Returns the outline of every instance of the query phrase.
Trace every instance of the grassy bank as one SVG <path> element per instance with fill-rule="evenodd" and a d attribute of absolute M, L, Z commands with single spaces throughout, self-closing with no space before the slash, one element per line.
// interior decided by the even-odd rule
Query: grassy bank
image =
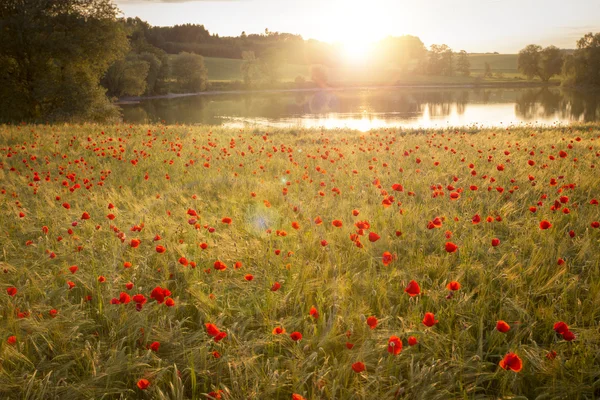
<path fill-rule="evenodd" d="M 291 399 L 294 393 L 308 399 L 447 398 L 592 398 L 600 396 L 600 342 L 597 335 L 600 316 L 600 220 L 598 167 L 600 125 L 462 131 L 386 130 L 372 132 L 283 130 L 273 132 L 230 130 L 204 126 L 43 125 L 0 127 L 0 234 L 1 255 L 0 398 L 64 399 L 100 398 L 205 399 L 209 395 L 224 399 Z M 506 370 L 499 364 L 511 352 L 522 360 L 522 370 L 514 360 Z M 553 326 L 561 320 L 569 326 L 558 335 Z"/>
<path fill-rule="evenodd" d="M 393 67 L 379 67 L 366 64 L 335 68 L 326 68 L 329 82 L 332 87 L 430 86 L 474 86 L 516 87 L 542 85 L 544 83 L 537 78 L 530 80 L 517 71 L 517 54 L 470 54 L 469 59 L 471 63 L 471 75 L 467 77 L 459 75 L 449 76 L 443 76 L 421 75 L 417 73 L 407 73 Z M 243 76 L 241 72 L 242 60 L 238 59 L 204 57 L 205 63 L 208 71 L 209 91 L 248 90 L 243 83 Z M 279 77 L 277 84 L 270 84 L 263 82 L 254 82 L 252 89 L 269 89 L 278 90 L 311 88 L 316 86 L 311 80 L 310 65 L 292 64 L 283 64 L 278 71 Z M 493 76 L 484 78 L 485 63 L 489 63 L 492 69 Z M 550 84 L 556 86 L 560 81 L 556 78 L 551 80 Z M 305 82 L 299 84 L 294 81 L 300 76 Z"/>

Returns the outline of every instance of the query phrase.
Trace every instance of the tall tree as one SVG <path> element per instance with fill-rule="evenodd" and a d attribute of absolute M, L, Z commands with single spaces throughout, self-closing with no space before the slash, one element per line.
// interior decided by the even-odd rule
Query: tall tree
<path fill-rule="evenodd" d="M 196 92 L 205 90 L 207 83 L 207 71 L 205 67 L 203 57 L 199 55 L 190 53 L 182 52 L 173 59 L 171 67 L 172 72 L 172 76 L 177 82 L 180 91 L 186 92 Z"/>
<path fill-rule="evenodd" d="M 562 51 L 558 48 L 554 46 L 548 46 L 541 51 L 540 58 L 540 63 L 539 68 L 538 75 L 542 81 L 546 82 L 550 80 L 552 76 L 560 74 L 562 69 L 563 62 L 564 60 Z"/>
<path fill-rule="evenodd" d="M 259 73 L 258 60 L 255 55 L 253 51 L 246 51 L 242 53 L 243 62 L 240 67 L 243 77 L 244 83 L 247 87 L 251 87 L 257 78 Z"/>
<path fill-rule="evenodd" d="M 464 50 L 462 50 L 458 53 L 456 65 L 457 64 L 456 68 L 457 72 L 461 73 L 464 76 L 469 76 L 470 74 L 470 69 L 471 65 L 468 56 L 467 52 Z"/>
<path fill-rule="evenodd" d="M 453 61 L 453 56 L 454 54 L 450 47 L 445 44 L 440 45 L 434 44 L 430 47 L 429 55 L 427 63 L 427 70 L 429 74 L 434 75 L 452 75 L 454 70 Z"/>
<path fill-rule="evenodd" d="M 542 46 L 532 44 L 527 46 L 518 53 L 518 70 L 522 73 L 529 79 L 533 79 L 537 75 L 538 75 L 541 56 Z"/>
<path fill-rule="evenodd" d="M 577 48 L 574 53 L 566 58 L 563 68 L 563 84 L 567 86 L 591 86 L 600 87 L 600 33 L 588 33 L 577 42 Z"/>
<path fill-rule="evenodd" d="M 32 119 L 44 120 L 81 118 L 86 119 L 104 118 L 115 115 L 116 108 L 109 103 L 99 82 L 110 65 L 125 54 L 128 46 L 125 32 L 117 22 L 117 9 L 110 0 L 1 0 L 0 5 L 0 71 L 0 107 L 4 118 L 9 120 Z"/>

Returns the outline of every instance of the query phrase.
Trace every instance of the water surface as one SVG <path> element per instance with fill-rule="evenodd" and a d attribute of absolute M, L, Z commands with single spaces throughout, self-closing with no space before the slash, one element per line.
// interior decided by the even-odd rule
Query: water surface
<path fill-rule="evenodd" d="M 122 105 L 124 120 L 128 122 L 154 122 L 220 125 L 231 127 L 299 127 L 349 128 L 364 131 L 375 128 L 392 127 L 439 127 L 472 125 L 503 126 L 526 124 L 564 124 L 575 121 L 588 122 L 600 120 L 600 94 L 563 91 L 557 88 L 496 89 L 402 89 L 323 90 L 314 92 L 300 92 L 212 94 L 166 99 L 145 100 L 137 104 Z"/>

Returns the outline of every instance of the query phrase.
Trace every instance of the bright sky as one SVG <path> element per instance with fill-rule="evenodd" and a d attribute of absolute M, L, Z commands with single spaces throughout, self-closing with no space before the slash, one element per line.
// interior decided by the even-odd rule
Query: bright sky
<path fill-rule="evenodd" d="M 306 39 L 312 38 L 332 42 L 347 42 L 353 40 L 364 40 L 375 41 L 389 35 L 413 34 L 420 37 L 426 46 L 437 43 L 445 43 L 457 51 L 463 49 L 469 52 L 486 52 L 515 53 L 526 45 L 532 43 L 543 45 L 553 44 L 561 48 L 575 48 L 575 41 L 589 31 L 600 32 L 600 0 L 367 0 L 220 0 L 214 1 L 198 0 L 114 0 L 127 18 L 137 16 L 155 26 L 165 26 L 187 23 L 203 24 L 211 33 L 217 33 L 222 36 L 238 36 L 243 30 L 247 33 L 263 33 L 265 29 L 300 34 Z"/>

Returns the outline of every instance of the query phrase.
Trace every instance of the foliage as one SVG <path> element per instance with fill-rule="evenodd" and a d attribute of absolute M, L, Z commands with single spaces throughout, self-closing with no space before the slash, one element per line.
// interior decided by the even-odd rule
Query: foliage
<path fill-rule="evenodd" d="M 246 87 L 251 87 L 257 79 L 260 73 L 258 61 L 253 51 L 247 51 L 242 53 L 243 62 L 240 67 L 241 73 L 242 71 L 243 81 Z"/>
<path fill-rule="evenodd" d="M 443 44 L 442 45 L 432 44 L 428 55 L 427 66 L 427 72 L 432 75 L 444 75 L 448 76 L 452 75 L 454 71 L 453 60 L 453 52 L 447 45 Z"/>
<path fill-rule="evenodd" d="M 85 119 L 104 118 L 116 114 L 116 109 L 109 104 L 98 82 L 112 63 L 123 56 L 127 49 L 127 40 L 124 31 L 116 21 L 117 10 L 110 0 L 5 0 L 0 3 L 0 66 L 3 72 L 0 76 L 0 108 L 3 115 L 0 119 L 14 120 L 29 119 L 43 120 L 80 118 Z"/>
<path fill-rule="evenodd" d="M 484 73 L 484 78 L 489 78 L 493 77 L 493 74 L 491 66 L 488 62 L 485 62 Z"/>
<path fill-rule="evenodd" d="M 172 78 L 176 80 L 179 90 L 186 92 L 198 92 L 206 89 L 207 79 L 207 71 L 204 65 L 204 61 L 202 56 L 195 54 L 182 52 L 173 58 L 171 66 Z"/>
<path fill-rule="evenodd" d="M 150 62 L 139 59 L 135 54 L 131 54 L 126 58 L 121 60 L 117 60 L 108 70 L 101 83 L 107 88 L 107 95 L 112 96 L 120 97 L 127 96 L 139 96 L 143 94 L 147 91 L 147 79 L 150 69 Z"/>
<path fill-rule="evenodd" d="M 600 33 L 588 33 L 577 42 L 577 48 L 575 52 L 566 58 L 563 68 L 563 84 L 574 86 L 587 86 L 600 87 Z"/>
<path fill-rule="evenodd" d="M 467 52 L 465 50 L 461 50 L 458 54 L 456 63 L 457 65 L 455 70 L 464 76 L 470 76 L 470 70 L 471 66 L 470 61 L 469 61 Z"/>
<path fill-rule="evenodd" d="M 375 50 L 374 50 L 376 62 L 390 64 L 399 68 L 403 71 L 407 71 L 419 64 L 427 55 L 426 49 L 423 43 L 418 37 L 409 35 L 405 35 L 397 37 L 389 36 L 375 44 Z"/>
<path fill-rule="evenodd" d="M 538 45 L 528 45 L 518 53 L 518 69 L 530 79 L 536 76 L 545 82 L 549 81 L 553 76 L 561 73 L 563 62 L 563 55 L 561 50 L 554 46 L 549 46 L 543 49 Z"/>
<path fill-rule="evenodd" d="M 539 70 L 540 60 L 540 54 L 542 47 L 538 45 L 532 45 L 527 46 L 519 52 L 518 57 L 518 67 L 519 71 L 523 73 L 528 79 L 531 79 L 537 75 Z"/>

